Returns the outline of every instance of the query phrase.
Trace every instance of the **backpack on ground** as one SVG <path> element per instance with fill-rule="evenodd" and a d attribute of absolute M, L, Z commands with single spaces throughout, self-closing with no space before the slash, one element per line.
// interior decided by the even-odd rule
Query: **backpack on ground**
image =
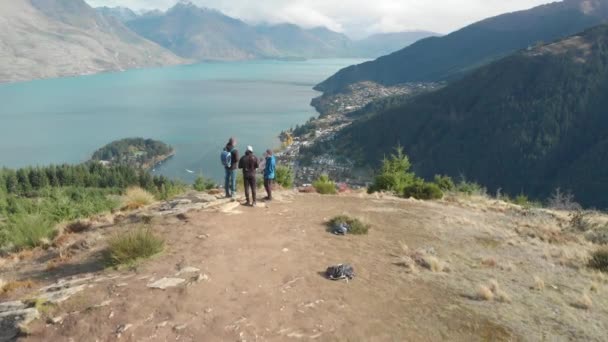
<path fill-rule="evenodd" d="M 232 151 L 224 150 L 221 154 L 221 161 L 224 167 L 229 168 L 232 166 Z"/>
<path fill-rule="evenodd" d="M 355 275 L 354 270 L 352 266 L 347 264 L 339 264 L 341 265 L 332 266 L 328 267 L 326 271 L 326 275 L 328 279 L 333 280 L 349 279 L 353 279 Z"/>

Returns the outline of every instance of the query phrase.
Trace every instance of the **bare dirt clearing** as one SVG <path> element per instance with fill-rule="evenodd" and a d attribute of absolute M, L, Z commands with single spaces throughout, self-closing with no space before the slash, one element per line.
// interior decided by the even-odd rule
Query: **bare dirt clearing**
<path fill-rule="evenodd" d="M 41 313 L 42 318 L 30 324 L 25 341 L 114 341 L 118 337 L 125 341 L 254 341 L 258 340 L 381 341 L 506 341 L 571 340 L 602 341 L 608 330 L 607 278 L 584 267 L 592 245 L 566 231 L 567 217 L 540 210 L 525 210 L 491 200 L 455 199 L 442 202 L 425 202 L 359 194 L 328 196 L 281 193 L 277 202 L 256 208 L 225 204 L 218 208 L 152 219 L 151 228 L 166 239 L 166 251 L 132 270 L 105 270 L 99 259 L 106 237 L 118 230 L 135 228 L 137 224 L 126 223 L 81 234 L 97 238 L 64 264 L 48 269 L 48 252 L 41 251 L 24 261 L 4 263 L 1 278 L 7 280 L 31 280 L 41 288 L 67 276 L 92 276 L 80 292 Z M 361 236 L 334 236 L 326 231 L 326 221 L 341 213 L 356 217 L 372 225 L 369 234 Z M 328 265 L 350 263 L 355 267 L 356 277 L 350 282 L 326 280 L 322 274 Z M 21 289 L 5 295 L 2 301 L 36 296 L 33 289 Z M 185 280 L 162 291 L 148 286 L 164 278 Z M 490 290 L 490 301 L 478 296 L 481 285 Z M 584 295 L 593 302 L 589 308 L 578 305 Z"/>

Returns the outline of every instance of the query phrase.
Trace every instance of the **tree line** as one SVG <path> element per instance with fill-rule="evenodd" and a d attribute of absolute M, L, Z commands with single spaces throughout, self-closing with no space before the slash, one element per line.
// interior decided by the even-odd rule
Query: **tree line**
<path fill-rule="evenodd" d="M 110 188 L 124 189 L 131 186 L 138 186 L 162 197 L 180 184 L 163 176 L 153 176 L 146 171 L 123 165 L 113 165 L 108 167 L 96 162 L 90 162 L 85 164 L 73 165 L 66 164 L 41 167 L 28 167 L 15 170 L 6 168 L 0 169 L 0 193 L 22 196 L 35 196 L 34 192 L 50 187 L 74 187 L 112 189 Z"/>

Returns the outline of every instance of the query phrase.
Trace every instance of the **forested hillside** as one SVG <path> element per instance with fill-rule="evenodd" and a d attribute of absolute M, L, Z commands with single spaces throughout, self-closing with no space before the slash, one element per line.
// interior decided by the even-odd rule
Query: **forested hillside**
<path fill-rule="evenodd" d="M 436 92 L 418 97 L 403 105 L 378 114 L 355 124 L 341 133 L 336 142 L 362 162 L 375 164 L 397 144 L 403 145 L 414 164 L 417 173 L 431 178 L 434 174 L 462 175 L 488 186 L 491 191 L 499 188 L 514 195 L 523 192 L 542 199 L 556 187 L 571 190 L 584 204 L 602 207 L 608 207 L 608 135 L 608 96 L 608 26 L 604 25 L 555 43 L 524 51 L 484 67 Z"/>
<path fill-rule="evenodd" d="M 126 138 L 110 143 L 94 152 L 91 160 L 110 162 L 111 164 L 126 165 L 138 168 L 149 168 L 162 161 L 172 155 L 174 151 L 172 147 L 160 141 L 151 139 L 137 138 Z"/>
<path fill-rule="evenodd" d="M 393 85 L 401 83 L 423 81 L 439 81 L 457 78 L 479 66 L 518 50 L 544 42 L 551 42 L 579 32 L 604 22 L 608 17 L 608 0 L 567 0 L 540 6 L 529 10 L 505 14 L 478 22 L 443 37 L 424 39 L 401 50 L 373 61 L 345 68 L 317 86 L 316 89 L 328 93 L 339 92 L 350 84 L 362 81 L 372 81 L 386 85 Z"/>

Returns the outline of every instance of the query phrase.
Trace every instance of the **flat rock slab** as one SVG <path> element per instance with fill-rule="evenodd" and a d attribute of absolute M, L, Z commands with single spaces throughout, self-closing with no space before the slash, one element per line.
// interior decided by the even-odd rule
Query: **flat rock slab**
<path fill-rule="evenodd" d="M 71 286 L 59 286 L 47 288 L 45 291 L 41 291 L 38 297 L 52 303 L 59 303 L 65 301 L 74 295 L 86 289 L 87 284 L 81 284 L 83 285 Z"/>
<path fill-rule="evenodd" d="M 164 290 L 164 289 L 178 286 L 184 283 L 185 283 L 186 280 L 181 278 L 168 278 L 166 277 L 161 279 L 154 282 L 148 284 L 147 287 L 150 288 L 156 289 L 160 289 Z"/>
<path fill-rule="evenodd" d="M 182 269 L 175 275 L 178 276 L 179 276 L 183 274 L 188 274 L 199 273 L 200 271 L 201 270 L 195 267 L 186 267 Z"/>
<path fill-rule="evenodd" d="M 26 325 L 37 318 L 38 318 L 39 314 L 38 310 L 30 304 L 19 301 L 0 303 L 0 341 L 12 341 L 21 333 L 21 327 Z"/>

